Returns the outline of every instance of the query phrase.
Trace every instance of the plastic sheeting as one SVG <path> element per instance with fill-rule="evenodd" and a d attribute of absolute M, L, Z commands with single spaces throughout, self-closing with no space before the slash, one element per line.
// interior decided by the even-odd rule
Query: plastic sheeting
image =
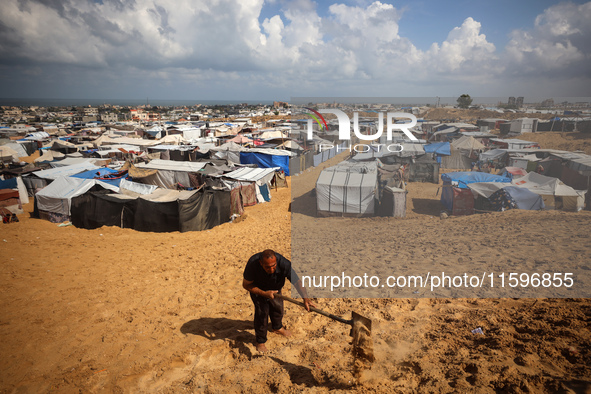
<path fill-rule="evenodd" d="M 261 168 L 276 168 L 278 167 L 282 170 L 289 176 L 289 155 L 271 155 L 262 153 L 250 152 L 240 152 L 240 164 L 255 164 Z"/>
<path fill-rule="evenodd" d="M 104 177 L 111 174 L 116 174 L 120 171 L 105 167 L 97 170 L 91 170 L 72 175 L 72 177 L 83 179 L 95 179 L 100 177 Z M 127 176 L 126 174 L 124 177 L 116 179 L 100 179 L 101 182 L 107 183 L 119 188 L 121 180 Z"/>
<path fill-rule="evenodd" d="M 448 156 L 451 155 L 450 143 L 448 142 L 437 142 L 439 143 L 434 143 L 428 144 L 423 146 L 425 153 L 434 153 L 438 155 L 444 155 Z"/>
<path fill-rule="evenodd" d="M 130 181 L 126 179 L 122 179 L 119 185 L 121 193 L 127 194 L 127 192 L 131 192 L 129 194 L 136 195 L 145 195 L 153 193 L 158 187 L 154 185 L 149 185 Z"/>
<path fill-rule="evenodd" d="M 37 171 L 31 174 L 39 178 L 53 180 L 62 177 L 70 176 L 78 173 L 90 170 L 97 170 L 101 168 L 87 161 L 81 163 L 72 165 Z"/>
<path fill-rule="evenodd" d="M 518 209 L 531 210 L 540 210 L 545 208 L 543 200 L 540 196 L 526 189 L 520 188 L 513 186 L 509 186 L 505 188 L 505 191 L 509 193 L 516 203 Z"/>
<path fill-rule="evenodd" d="M 462 189 L 468 188 L 467 184 L 482 182 L 499 182 L 510 183 L 512 179 L 496 175 L 479 172 L 474 172 L 457 172 L 445 173 L 440 176 L 444 184 L 455 186 Z"/>
<path fill-rule="evenodd" d="M 120 188 L 95 180 L 66 177 L 59 177 L 50 184 L 38 192 L 35 196 L 37 209 L 64 215 L 70 215 L 70 203 L 72 198 L 83 194 L 97 184 L 107 189 L 118 192 Z"/>
<path fill-rule="evenodd" d="M 535 210 L 544 209 L 545 205 L 541 196 L 530 191 L 524 188 L 520 188 L 507 183 L 487 182 L 483 183 L 477 183 L 469 184 L 468 187 L 475 193 L 489 199 L 500 190 L 505 190 L 514 201 L 516 204 L 516 208 L 527 210 Z"/>

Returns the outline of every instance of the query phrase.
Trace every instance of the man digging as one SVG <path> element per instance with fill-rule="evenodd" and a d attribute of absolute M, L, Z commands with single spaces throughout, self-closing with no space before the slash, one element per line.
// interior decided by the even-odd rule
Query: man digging
<path fill-rule="evenodd" d="M 250 296 L 255 307 L 254 322 L 256 341 L 256 349 L 263 353 L 268 350 L 265 344 L 267 340 L 268 322 L 270 317 L 273 332 L 288 337 L 292 334 L 281 324 L 284 313 L 283 299 L 274 296 L 281 293 L 286 277 L 295 286 L 298 292 L 302 296 L 306 311 L 310 311 L 310 306 L 315 307 L 308 297 L 306 290 L 302 287 L 300 279 L 292 269 L 290 261 L 272 250 L 268 249 L 250 257 L 244 270 L 243 277 L 243 287 L 250 292 Z"/>

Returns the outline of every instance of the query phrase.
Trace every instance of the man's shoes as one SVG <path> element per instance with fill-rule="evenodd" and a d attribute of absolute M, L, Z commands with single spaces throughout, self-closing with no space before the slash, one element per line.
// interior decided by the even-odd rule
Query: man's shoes
<path fill-rule="evenodd" d="M 259 353 L 264 353 L 268 352 L 268 350 L 265 344 L 266 343 L 257 343 L 256 346 L 257 351 L 261 352 Z"/>
<path fill-rule="evenodd" d="M 282 329 L 277 330 L 273 330 L 274 333 L 281 335 L 285 337 L 290 337 L 291 335 L 291 331 L 286 329 L 285 327 L 280 328 Z"/>

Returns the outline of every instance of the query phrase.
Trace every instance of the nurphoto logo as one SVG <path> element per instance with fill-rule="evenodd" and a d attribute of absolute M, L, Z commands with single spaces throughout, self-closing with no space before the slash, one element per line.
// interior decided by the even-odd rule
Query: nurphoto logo
<path fill-rule="evenodd" d="M 339 126 L 339 140 L 351 140 L 351 122 L 349 116 L 343 111 L 336 109 L 321 109 L 317 111 L 310 108 L 304 108 L 312 112 L 310 115 L 318 124 L 321 130 L 327 130 L 328 126 L 326 121 L 322 114 L 329 113 L 336 115 Z M 413 114 L 400 112 L 401 113 L 392 113 L 388 112 L 386 116 L 387 122 L 386 139 L 391 142 L 393 138 L 392 130 L 400 130 L 412 141 L 419 141 L 409 129 L 413 127 L 417 124 L 417 119 Z M 361 134 L 359 128 L 359 117 L 358 112 L 353 112 L 353 133 L 357 138 L 365 140 L 377 140 L 383 135 L 384 125 L 384 115 L 381 111 L 379 114 L 377 130 L 375 134 L 367 135 Z M 313 140 L 313 120 L 308 118 L 307 127 L 307 140 Z M 399 119 L 401 118 L 411 119 L 411 123 L 395 123 L 393 119 Z"/>

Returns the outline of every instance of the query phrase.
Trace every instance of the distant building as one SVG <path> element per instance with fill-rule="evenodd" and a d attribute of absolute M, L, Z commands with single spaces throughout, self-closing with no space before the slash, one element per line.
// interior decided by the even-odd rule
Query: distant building
<path fill-rule="evenodd" d="M 88 107 L 78 107 L 76 115 L 73 116 L 73 122 L 84 123 L 99 121 L 98 120 L 99 117 L 98 108 Z"/>
<path fill-rule="evenodd" d="M 274 108 L 289 107 L 289 104 L 286 102 L 275 101 L 274 100 L 273 105 Z"/>
<path fill-rule="evenodd" d="M 104 113 L 100 115 L 100 120 L 105 123 L 114 123 L 118 121 L 118 115 L 115 113 Z"/>
<path fill-rule="evenodd" d="M 517 97 L 516 102 L 516 107 L 521 108 L 523 107 L 524 101 L 524 97 Z"/>
<path fill-rule="evenodd" d="M 509 97 L 508 100 L 508 105 L 511 106 L 516 106 L 516 101 L 515 97 Z"/>
<path fill-rule="evenodd" d="M 542 100 L 541 106 L 544 107 L 554 107 L 554 100 L 552 99 L 547 99 L 543 101 Z"/>

